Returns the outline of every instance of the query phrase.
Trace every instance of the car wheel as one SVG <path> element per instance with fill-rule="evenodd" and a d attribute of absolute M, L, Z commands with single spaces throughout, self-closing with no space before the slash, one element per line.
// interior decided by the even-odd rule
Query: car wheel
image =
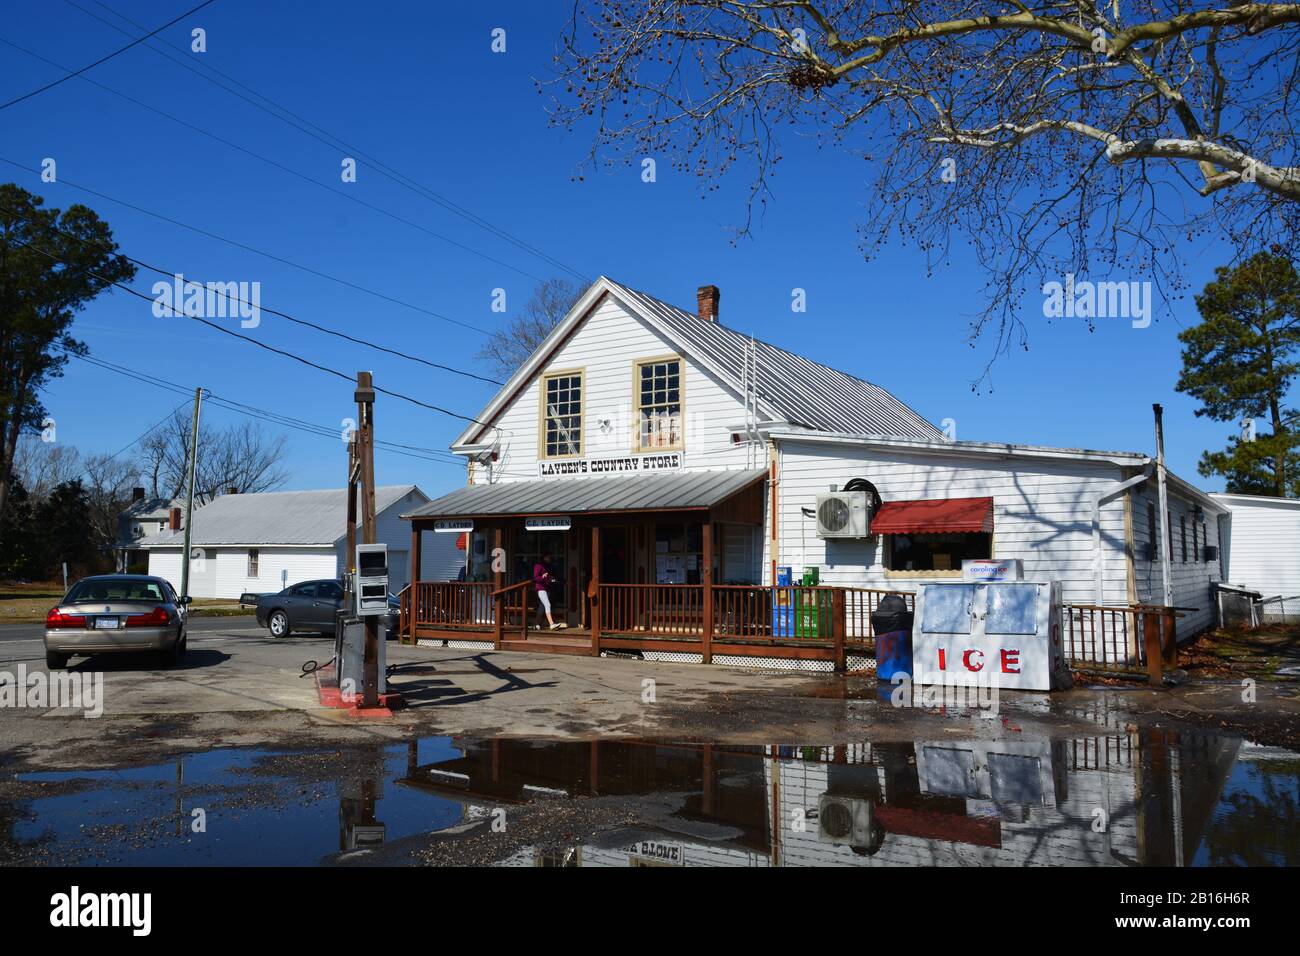
<path fill-rule="evenodd" d="M 54 670 L 64 669 L 67 665 L 69 659 L 69 655 L 46 651 L 46 663 L 47 669 Z"/>
<path fill-rule="evenodd" d="M 279 638 L 287 636 L 290 631 L 289 619 L 283 610 L 276 610 L 271 614 L 268 624 L 270 633 L 272 637 Z"/>

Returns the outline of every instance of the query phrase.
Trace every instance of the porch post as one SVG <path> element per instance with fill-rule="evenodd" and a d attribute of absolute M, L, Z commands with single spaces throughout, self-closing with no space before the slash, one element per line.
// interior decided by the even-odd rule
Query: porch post
<path fill-rule="evenodd" d="M 409 636 L 412 644 L 416 644 L 416 623 L 419 617 L 418 612 L 418 601 L 420 573 L 422 564 L 422 533 L 418 521 L 412 521 L 412 539 L 410 553 L 409 581 L 410 593 L 409 601 L 410 615 Z"/>
<path fill-rule="evenodd" d="M 847 621 L 846 606 L 846 594 L 844 588 L 835 586 L 832 590 L 831 613 L 831 621 L 834 658 L 833 667 L 834 673 L 844 673 L 847 668 L 847 659 L 845 642 Z"/>
<path fill-rule="evenodd" d="M 1163 615 L 1153 610 L 1147 610 L 1141 613 L 1143 638 L 1149 685 L 1156 687 L 1163 687 L 1162 668 L 1162 649 Z"/>
<path fill-rule="evenodd" d="M 702 536 L 703 558 L 702 580 L 703 586 L 703 629 L 701 640 L 702 663 L 708 664 L 712 663 L 711 642 L 714 627 L 713 612 L 713 533 L 714 525 L 711 520 L 704 523 Z"/>
<path fill-rule="evenodd" d="M 495 649 L 501 650 L 504 609 L 504 598 L 498 593 L 494 599 L 494 611 L 493 640 Z M 503 554 L 503 529 L 499 526 L 494 529 L 494 552 L 492 556 L 493 566 L 497 564 L 498 555 Z M 499 592 L 503 586 L 503 571 L 493 570 L 493 590 Z"/>
<path fill-rule="evenodd" d="M 600 526 L 594 523 L 591 528 L 591 578 L 588 588 L 591 649 L 593 656 L 599 656 L 601 614 L 600 603 L 600 565 L 601 561 L 600 540 Z"/>

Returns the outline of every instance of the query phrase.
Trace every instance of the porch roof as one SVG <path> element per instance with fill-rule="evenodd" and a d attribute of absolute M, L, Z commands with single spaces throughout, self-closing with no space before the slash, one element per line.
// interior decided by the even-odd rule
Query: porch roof
<path fill-rule="evenodd" d="M 675 474 L 537 480 L 468 486 L 431 501 L 401 516 L 405 519 L 467 518 L 493 516 L 572 515 L 591 513 L 710 509 L 767 477 L 765 469 L 722 471 L 698 471 Z"/>

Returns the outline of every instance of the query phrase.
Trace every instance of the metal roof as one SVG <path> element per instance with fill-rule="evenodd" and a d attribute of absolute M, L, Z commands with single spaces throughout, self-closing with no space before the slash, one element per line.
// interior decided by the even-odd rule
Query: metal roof
<path fill-rule="evenodd" d="M 334 545 L 346 532 L 346 488 L 319 490 L 222 495 L 194 511 L 191 543 L 194 547 L 228 545 Z M 382 512 L 413 492 L 425 497 L 416 485 L 382 486 L 376 489 L 376 513 Z M 142 539 L 135 546 L 144 548 L 183 545 L 183 533 L 169 531 Z"/>
<path fill-rule="evenodd" d="M 540 515 L 675 509 L 704 509 L 718 504 L 766 476 L 765 469 L 721 471 L 698 471 L 679 474 L 522 481 L 469 486 L 440 497 L 402 516 L 406 518 L 472 517 L 494 515 Z"/>
<path fill-rule="evenodd" d="M 759 340 L 753 340 L 758 360 L 757 389 L 760 401 L 765 402 L 785 421 L 819 430 L 942 440 L 942 431 L 879 386 Z M 606 278 L 615 293 L 633 307 L 664 327 L 670 338 L 679 339 L 715 363 L 738 385 L 741 381 L 744 356 L 751 337 L 713 321 L 709 321 Z"/>

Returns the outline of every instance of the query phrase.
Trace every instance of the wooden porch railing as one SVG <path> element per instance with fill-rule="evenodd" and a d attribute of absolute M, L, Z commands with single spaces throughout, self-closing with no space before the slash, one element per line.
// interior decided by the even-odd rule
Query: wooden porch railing
<path fill-rule="evenodd" d="M 492 621 L 494 646 L 499 649 L 506 632 L 517 630 L 519 640 L 526 640 L 529 622 L 530 590 L 534 583 L 529 579 L 490 592 L 493 609 Z"/>
<path fill-rule="evenodd" d="M 492 602 L 490 598 L 492 587 L 489 582 L 456 582 L 418 582 L 412 586 L 411 598 L 403 607 L 403 620 L 410 619 L 414 627 L 429 626 L 443 628 L 481 628 L 492 625 Z"/>
<path fill-rule="evenodd" d="M 1118 605 L 1064 604 L 1062 610 L 1062 646 L 1067 665 L 1085 671 L 1122 672 L 1145 671 L 1151 684 L 1158 685 L 1162 682 L 1164 668 L 1176 666 L 1177 656 L 1176 619 L 1187 609 L 1152 605 Z"/>
<path fill-rule="evenodd" d="M 702 635 L 704 628 L 704 588 L 700 585 L 672 584 L 600 584 L 597 606 L 600 633 L 610 635 L 625 634 L 696 638 Z"/>
<path fill-rule="evenodd" d="M 601 584 L 591 590 L 590 633 L 593 653 L 599 653 L 606 639 L 621 647 L 651 645 L 657 640 L 677 650 L 698 650 L 707 662 L 715 654 L 747 645 L 743 653 L 760 654 L 765 647 L 780 651 L 782 656 L 797 656 L 801 647 L 820 659 L 831 659 L 841 669 L 848 654 L 872 654 L 875 644 L 871 616 L 886 595 L 900 595 L 910 610 L 916 605 L 914 592 L 867 588 L 737 585 Z M 1064 604 L 1061 617 L 1062 647 L 1067 664 L 1076 669 L 1109 672 L 1145 671 L 1152 683 L 1160 683 L 1163 670 L 1176 662 L 1176 619 L 1184 609 L 1144 605 Z M 415 641 L 418 628 L 489 634 L 498 648 L 505 639 L 527 639 L 533 607 L 531 580 L 526 580 L 496 590 L 490 582 L 417 582 L 400 593 L 402 638 Z"/>

